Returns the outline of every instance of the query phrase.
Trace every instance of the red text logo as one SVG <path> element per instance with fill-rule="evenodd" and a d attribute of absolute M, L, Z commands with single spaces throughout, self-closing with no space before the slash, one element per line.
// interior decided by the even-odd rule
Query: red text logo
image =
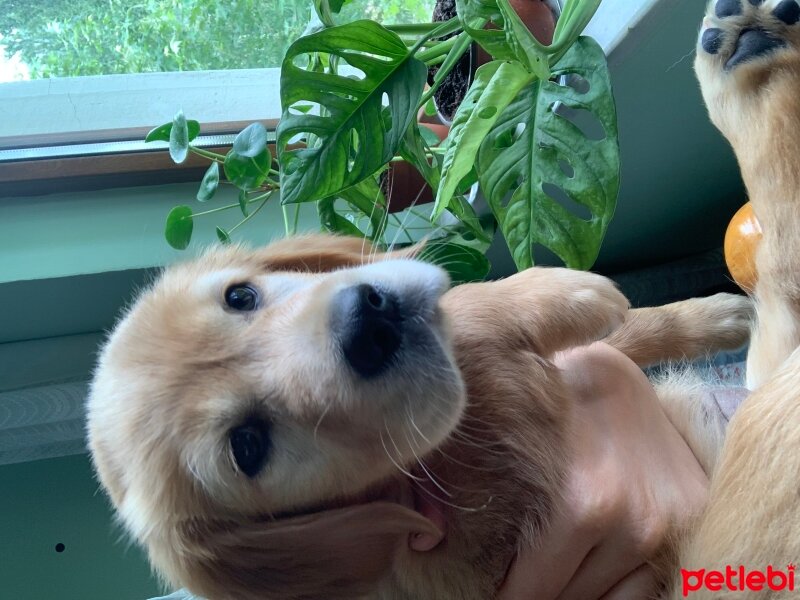
<path fill-rule="evenodd" d="M 791 564 L 783 570 L 774 568 L 771 564 L 764 570 L 749 570 L 740 564 L 737 569 L 730 565 L 726 566 L 725 571 L 700 569 L 696 570 L 681 569 L 682 589 L 682 594 L 685 598 L 692 592 L 700 590 L 719 591 L 760 591 L 764 590 L 781 591 L 795 591 L 795 565 Z"/>

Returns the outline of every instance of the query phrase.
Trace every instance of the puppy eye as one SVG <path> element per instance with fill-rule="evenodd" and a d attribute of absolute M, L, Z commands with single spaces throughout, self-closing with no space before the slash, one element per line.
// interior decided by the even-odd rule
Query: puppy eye
<path fill-rule="evenodd" d="M 270 442 L 269 427 L 265 422 L 257 420 L 250 420 L 242 425 L 232 429 L 229 435 L 230 446 L 236 464 L 240 471 L 250 478 L 254 477 L 262 470 L 271 446 Z"/>
<path fill-rule="evenodd" d="M 234 310 L 241 311 L 252 311 L 256 309 L 258 301 L 258 294 L 251 286 L 244 284 L 237 284 L 229 287 L 225 292 L 225 302 L 227 306 Z"/>

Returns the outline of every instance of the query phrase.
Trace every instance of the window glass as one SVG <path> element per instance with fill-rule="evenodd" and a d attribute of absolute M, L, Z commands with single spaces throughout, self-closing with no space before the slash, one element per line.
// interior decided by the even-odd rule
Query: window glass
<path fill-rule="evenodd" d="M 57 77 L 206 70 L 253 69 L 279 66 L 287 46 L 304 31 L 312 15 L 311 0 L 1 0 L 0 5 L 0 82 Z M 386 23 L 424 22 L 430 20 L 434 0 L 353 0 L 343 8 L 340 21 L 369 18 Z"/>

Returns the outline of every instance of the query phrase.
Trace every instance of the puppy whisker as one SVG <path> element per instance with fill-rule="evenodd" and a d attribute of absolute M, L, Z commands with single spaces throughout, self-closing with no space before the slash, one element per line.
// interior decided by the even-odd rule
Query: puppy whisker
<path fill-rule="evenodd" d="M 454 496 L 444 488 L 426 465 L 420 456 L 414 450 L 408 435 L 408 431 L 405 431 L 404 433 L 410 449 L 415 458 L 416 462 L 428 478 L 430 482 L 434 484 L 438 489 L 448 497 Z"/>
<path fill-rule="evenodd" d="M 324 418 L 329 411 L 333 405 L 333 401 L 329 399 L 318 420 L 314 428 L 313 433 L 313 438 L 316 443 L 317 437 L 318 430 Z"/>
<path fill-rule="evenodd" d="M 394 466 L 403 474 L 413 481 L 424 481 L 424 479 L 416 476 L 411 473 L 397 462 L 390 452 L 383 437 L 383 432 L 379 432 L 379 436 L 384 450 L 387 456 Z M 388 429 L 388 425 L 385 425 L 386 431 L 389 435 L 391 440 L 391 434 Z M 400 456 L 399 447 L 398 450 L 398 456 Z M 397 448 L 396 444 L 392 441 L 396 448 Z"/>
<path fill-rule="evenodd" d="M 446 506 L 465 512 L 477 512 L 486 509 L 493 499 L 492 495 L 485 503 L 478 507 L 470 507 L 459 505 L 441 498 L 417 482 L 415 482 L 415 489 L 419 490 L 437 502 Z"/>
<path fill-rule="evenodd" d="M 431 441 L 425 435 L 417 425 L 414 419 L 411 409 L 410 405 L 406 405 L 406 409 L 408 416 L 408 420 L 412 427 L 426 443 L 430 446 L 432 445 Z"/>

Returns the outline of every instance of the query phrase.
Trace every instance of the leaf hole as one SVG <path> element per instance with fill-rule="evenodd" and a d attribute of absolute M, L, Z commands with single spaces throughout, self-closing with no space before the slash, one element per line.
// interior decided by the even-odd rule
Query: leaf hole
<path fill-rule="evenodd" d="M 542 183 L 542 191 L 548 196 L 563 207 L 569 212 L 575 216 L 583 220 L 588 221 L 592 220 L 592 214 L 589 208 L 575 201 L 559 186 L 549 183 Z"/>
<path fill-rule="evenodd" d="M 586 138 L 592 141 L 601 141 L 606 139 L 606 134 L 602 124 L 596 116 L 588 110 L 584 109 L 578 109 L 569 107 L 562 103 L 556 101 L 551 108 L 552 112 L 570 122 L 577 127 Z"/>
<path fill-rule="evenodd" d="M 497 112 L 497 106 L 491 106 L 483 109 L 478 113 L 478 117 L 482 119 L 488 119 L 494 116 Z"/>
<path fill-rule="evenodd" d="M 338 74 L 357 81 L 364 81 L 367 77 L 365 71 L 355 66 L 354 66 L 343 57 L 339 56 L 339 65 Z"/>
<path fill-rule="evenodd" d="M 350 130 L 348 137 L 347 171 L 352 172 L 359 149 L 360 143 L 360 139 L 357 130 L 354 128 Z"/>
<path fill-rule="evenodd" d="M 519 188 L 523 186 L 526 180 L 523 175 L 518 175 L 506 194 L 502 198 L 499 203 L 502 208 L 506 208 L 508 207 L 513 196 Z"/>
<path fill-rule="evenodd" d="M 580 75 L 574 73 L 570 73 L 559 77 L 557 83 L 560 85 L 571 88 L 578 94 L 585 94 L 589 92 L 591 88 L 590 81 Z"/>
<path fill-rule="evenodd" d="M 563 265 L 564 261 L 557 256 L 552 250 L 541 244 L 537 243 L 533 245 L 533 249 L 534 265 L 551 266 Z"/>
<path fill-rule="evenodd" d="M 293 66 L 306 71 L 311 69 L 311 63 L 312 59 L 310 54 L 306 53 L 302 53 L 292 57 L 292 62 Z"/>
<path fill-rule="evenodd" d="M 568 161 L 563 159 L 558 159 L 558 165 L 563 174 L 568 178 L 573 178 L 575 174 L 574 168 L 572 166 Z"/>
<path fill-rule="evenodd" d="M 499 132 L 496 136 L 494 140 L 494 147 L 499 150 L 503 150 L 508 148 L 512 146 L 515 141 L 513 131 L 506 129 L 505 131 Z"/>
<path fill-rule="evenodd" d="M 325 93 L 353 102 L 357 102 L 359 99 L 357 96 L 340 91 L 329 91 Z"/>
<path fill-rule="evenodd" d="M 526 122 L 519 122 L 515 127 L 512 133 L 512 142 L 515 142 L 520 139 L 526 128 Z"/>
<path fill-rule="evenodd" d="M 299 115 L 306 114 L 319 115 L 321 107 L 319 103 L 310 101 L 299 101 L 289 106 L 288 111 L 290 115 Z"/>
<path fill-rule="evenodd" d="M 351 55 L 360 56 L 358 57 L 373 59 L 381 62 L 388 63 L 395 62 L 397 59 L 397 57 L 386 56 L 362 51 L 349 51 L 348 54 Z"/>

